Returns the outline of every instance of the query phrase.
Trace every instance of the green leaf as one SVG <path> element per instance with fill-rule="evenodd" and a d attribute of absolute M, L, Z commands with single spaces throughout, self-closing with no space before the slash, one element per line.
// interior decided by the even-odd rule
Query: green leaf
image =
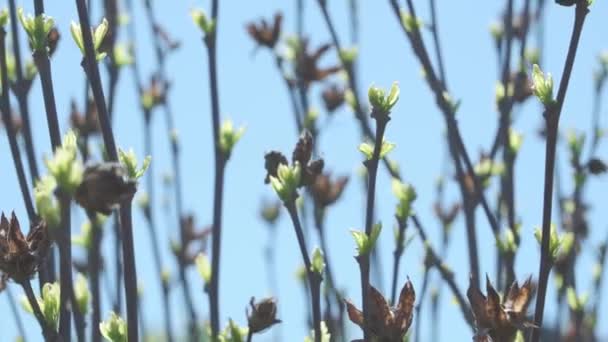
<path fill-rule="evenodd" d="M 371 252 L 374 247 L 382 229 L 382 225 L 379 221 L 379 223 L 375 224 L 372 228 L 371 234 L 369 239 L 368 242 L 369 247 L 368 248 L 368 253 Z"/>
<path fill-rule="evenodd" d="M 396 147 L 396 144 L 383 140 L 381 149 L 379 158 L 382 159 Z"/>
<path fill-rule="evenodd" d="M 191 12 L 191 16 L 196 26 L 197 25 L 206 35 L 210 34 L 214 31 L 215 27 L 215 25 L 214 21 L 209 19 L 205 13 L 205 12 L 199 9 L 193 9 Z"/>
<path fill-rule="evenodd" d="M 311 267 L 311 271 L 312 271 L 320 275 L 322 275 L 324 271 L 325 267 L 324 255 L 320 248 L 315 248 L 315 249 L 312 254 Z"/>
<path fill-rule="evenodd" d="M 369 143 L 365 142 L 359 145 L 359 151 L 363 153 L 367 160 L 371 160 L 373 156 L 373 154 L 374 146 Z"/>
<path fill-rule="evenodd" d="M 49 159 L 45 159 L 45 163 L 50 174 L 55 180 L 58 187 L 69 194 L 73 194 L 82 181 L 83 171 L 83 165 L 77 158 L 78 147 L 77 146 L 77 137 L 73 131 L 69 131 L 64 137 L 62 145 L 55 150 L 53 157 Z"/>
<path fill-rule="evenodd" d="M 361 231 L 351 230 L 351 233 L 354 239 L 356 244 L 356 248 L 359 256 L 367 254 L 368 242 L 368 237 L 366 233 Z"/>
<path fill-rule="evenodd" d="M 545 106 L 549 106 L 554 104 L 555 102 L 553 98 L 553 80 L 551 74 L 547 74 L 546 78 L 538 64 L 534 64 L 532 74 L 533 85 L 533 89 L 534 93 L 537 97 Z"/>
<path fill-rule="evenodd" d="M 386 101 L 386 105 L 390 108 L 391 108 L 396 104 L 399 99 L 400 93 L 400 89 L 397 82 L 393 82 L 392 86 Z"/>
<path fill-rule="evenodd" d="M 225 157 L 229 158 L 233 149 L 236 144 L 241 138 L 245 132 L 245 128 L 241 127 L 235 130 L 233 123 L 229 120 L 225 120 L 220 129 L 220 148 Z"/>
<path fill-rule="evenodd" d="M 126 170 L 129 178 L 132 180 L 137 180 L 141 178 L 145 173 L 149 166 L 151 162 L 151 156 L 147 156 L 144 160 L 141 168 L 138 167 L 138 160 L 136 155 L 132 148 L 126 152 L 119 148 L 119 158 Z"/>
<path fill-rule="evenodd" d="M 201 253 L 196 257 L 195 261 L 197 269 L 198 272 L 201 277 L 205 283 L 205 284 L 209 284 L 211 280 L 212 272 L 210 263 L 208 258 L 205 253 Z"/>
<path fill-rule="evenodd" d="M 78 306 L 80 314 L 86 315 L 88 311 L 89 303 L 90 293 L 87 280 L 82 274 L 78 274 L 76 281 L 74 285 L 74 294 L 76 298 L 76 302 Z"/>
<path fill-rule="evenodd" d="M 127 325 L 123 318 L 113 312 L 110 312 L 110 316 L 107 320 L 100 323 L 99 328 L 102 335 L 107 341 L 112 342 L 127 342 L 127 332 L 128 330 Z"/>
<path fill-rule="evenodd" d="M 0 10 L 0 27 L 3 27 L 7 25 L 9 21 L 9 14 L 7 9 L 6 8 L 2 8 L 4 9 Z"/>

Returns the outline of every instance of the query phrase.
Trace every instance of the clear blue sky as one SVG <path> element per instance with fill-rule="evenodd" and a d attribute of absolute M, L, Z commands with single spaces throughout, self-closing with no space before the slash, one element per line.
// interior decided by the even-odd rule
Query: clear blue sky
<path fill-rule="evenodd" d="M 275 196 L 264 182 L 263 154 L 271 148 L 289 152 L 297 138 L 286 93 L 267 50 L 252 54 L 254 45 L 244 30 L 245 22 L 271 16 L 278 8 L 285 14 L 285 33 L 294 32 L 295 1 L 221 1 L 219 28 L 219 75 L 222 116 L 248 126 L 227 167 L 221 285 L 221 317 L 223 326 L 229 317 L 245 325 L 245 308 L 250 297 L 271 295 L 262 254 L 269 233 L 258 217 L 260 199 Z M 438 240 L 438 226 L 432 214 L 433 190 L 443 159 L 443 120 L 420 73 L 420 69 L 386 1 L 361 1 L 360 88 L 365 89 L 371 82 L 385 87 L 398 80 L 402 94 L 386 136 L 398 146 L 391 155 L 398 161 L 406 180 L 414 184 L 419 194 L 415 207 L 434 242 Z M 173 84 L 171 98 L 181 142 L 185 210 L 195 213 L 198 226 L 211 222 L 213 164 L 206 54 L 188 12 L 195 7 L 209 8 L 210 1 L 154 1 L 163 26 L 182 43 L 182 48 L 170 58 L 167 67 Z M 500 14 L 504 1 L 437 1 L 448 81 L 454 97 L 463 100 L 458 116 L 461 130 L 471 156 L 491 145 L 498 117 L 493 102 L 497 65 L 488 27 Z M 356 174 L 362 158 L 357 149 L 360 139 L 358 127 L 347 109 L 336 114 L 320 137 L 319 149 L 329 171 L 353 176 L 343 199 L 329 211 L 327 225 L 331 257 L 339 286 L 344 288 L 356 304 L 360 299 L 358 267 L 353 258 L 355 249 L 348 230 L 363 226 L 362 185 Z M 538 276 L 539 249 L 532 232 L 541 221 L 544 144 L 535 134 L 541 120 L 541 108 L 533 99 L 515 113 L 515 127 L 526 136 L 516 167 L 517 186 L 516 191 L 517 213 L 522 222 L 522 242 L 516 265 L 517 277 Z M 606 1 L 596 1 L 586 23 L 560 126 L 589 131 L 592 94 L 592 74 L 598 52 L 607 48 L 605 14 L 608 9 Z M 278 227 L 277 250 L 281 328 L 286 340 L 301 340 L 307 333 L 304 322 L 307 303 L 293 274 L 301 260 L 292 226 L 284 214 Z M 82 102 L 83 76 L 79 53 L 70 36 L 68 26 L 77 16 L 74 1 L 46 1 L 48 15 L 54 16 L 63 36 L 52 65 L 62 133 L 68 129 L 69 102 L 73 96 Z M 142 119 L 130 73 L 121 75 L 117 99 L 115 130 L 118 144 L 143 153 Z M 139 278 L 145 289 L 144 315 L 149 327 L 161 327 L 160 292 L 153 267 L 147 229 L 139 212 L 135 214 L 136 255 Z M 573 11 L 548 1 L 545 61 L 544 68 L 559 81 L 568 43 Z M 386 225 L 379 244 L 384 265 L 384 292 L 388 294 L 393 245 L 392 232 L 394 200 L 387 174 L 381 170 L 377 192 L 379 217 Z M 7 213 L 14 209 L 25 223 L 26 215 L 16 181 L 7 142 L 3 136 L 0 148 L 4 167 L 0 169 L 0 208 Z M 608 217 L 603 209 L 607 178 L 593 178 L 588 191 L 592 229 L 589 239 L 595 248 L 606 235 Z M 440 340 L 470 340 L 470 332 L 446 288 L 442 300 Z M 162 175 L 170 170 L 166 132 L 162 110 L 154 113 L 154 178 L 159 184 L 157 209 L 165 196 L 160 185 Z M 460 218 L 454 227 L 452 244 L 447 252 L 447 262 L 456 272 L 456 280 L 464 292 L 468 283 L 468 267 L 464 225 Z M 51 151 L 39 82 L 35 83 L 30 101 L 36 147 L 41 159 Z M 145 76 L 155 69 L 155 62 L 148 27 L 139 1 L 135 0 L 139 59 Z M 478 237 L 482 272 L 494 275 L 494 241 L 484 215 L 478 210 Z M 416 239 L 404 253 L 400 283 L 408 274 L 417 290 L 421 287 L 423 250 Z M 315 45 L 330 40 L 316 1 L 306 1 L 306 30 Z M 168 243 L 178 234 L 173 212 L 170 218 L 158 214 L 166 265 L 176 270 Z M 348 41 L 347 0 L 328 1 L 340 35 Z M 588 290 L 594 251 L 584 249 L 577 268 L 580 290 Z M 206 317 L 208 303 L 197 274 L 193 271 L 190 276 L 199 315 Z M 180 290 L 172 293 L 175 330 L 187 324 Z M 2 336 L 8 340 L 17 334 L 6 303 L 0 305 Z M 555 294 L 552 281 L 548 294 L 546 322 L 554 322 Z M 30 341 L 40 337 L 33 317 L 24 314 Z M 321 109 L 320 88 L 312 88 L 312 105 Z M 428 19 L 427 1 L 416 1 L 420 17 Z M 80 209 L 73 209 L 74 227 L 79 227 L 85 215 Z M 597 322 L 608 320 L 608 305 L 605 299 Z M 424 318 L 421 332 L 429 339 L 429 318 Z M 460 198 L 452 183 L 447 196 L 453 200 Z M 337 62 L 333 50 L 323 61 L 329 65 Z M 107 228 L 104 250 L 109 251 L 111 232 Z M 352 337 L 359 337 L 358 329 L 348 322 Z M 268 332 L 257 340 L 270 341 L 273 334 Z M 20 1 L 27 11 L 33 11 L 32 3 Z M 104 300 L 103 316 L 108 315 L 109 303 Z M 600 146 L 599 155 L 606 157 L 606 145 Z M 570 192 L 571 182 L 565 180 L 565 191 Z M 94 9 L 93 18 L 99 18 L 99 9 Z M 607 326 L 600 328 L 604 336 L 608 334 Z M 514 1 L 519 9 L 524 1 Z M 12 284 L 14 293 L 22 292 Z"/>

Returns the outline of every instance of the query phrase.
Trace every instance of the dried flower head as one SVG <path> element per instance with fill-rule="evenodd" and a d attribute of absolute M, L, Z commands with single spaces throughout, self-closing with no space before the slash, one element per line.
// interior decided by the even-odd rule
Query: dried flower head
<path fill-rule="evenodd" d="M 273 50 L 278 41 L 281 33 L 282 15 L 279 11 L 274 16 L 274 21 L 272 27 L 265 19 L 261 19 L 258 23 L 249 23 L 246 27 L 247 31 L 253 40 L 255 40 L 258 44 L 258 45 L 267 47 Z"/>
<path fill-rule="evenodd" d="M 296 53 L 296 65 L 295 69 L 296 75 L 304 87 L 308 87 L 311 83 L 323 80 L 329 76 L 336 73 L 341 70 L 341 67 L 335 66 L 324 68 L 320 68 L 318 65 L 320 58 L 330 49 L 331 45 L 327 44 L 322 45 L 314 51 L 312 52 L 308 50 L 308 45 L 309 41 L 307 39 L 303 39 L 300 43 Z"/>
<path fill-rule="evenodd" d="M 47 254 L 50 244 L 46 223 L 43 221 L 32 227 L 26 238 L 22 233 L 19 222 L 14 213 L 12 213 L 10 222 L 2 212 L 0 219 L 0 270 L 10 278 L 17 282 L 21 282 L 27 280 L 32 277 Z"/>
<path fill-rule="evenodd" d="M 262 299 L 262 300 L 256 303 L 253 296 L 250 301 L 251 312 L 247 311 L 248 326 L 251 333 L 260 333 L 278 323 L 281 323 L 281 320 L 277 319 L 277 302 L 275 298 L 271 297 Z"/>
<path fill-rule="evenodd" d="M 128 179 L 127 172 L 124 166 L 118 163 L 112 162 L 105 162 L 87 166 L 84 171 L 82 182 L 75 192 L 75 201 L 84 208 L 92 211 L 101 213 L 105 215 L 109 215 L 113 209 L 122 202 L 133 197 L 137 189 L 136 182 Z"/>
<path fill-rule="evenodd" d="M 79 112 L 76 102 L 72 99 L 71 106 L 70 122 L 73 129 L 78 132 L 79 135 L 84 137 L 99 133 L 100 131 L 100 127 L 98 119 L 97 107 L 93 99 L 89 98 L 87 104 L 86 113 Z"/>
<path fill-rule="evenodd" d="M 174 246 L 173 252 L 179 261 L 183 263 L 183 265 L 190 265 L 194 264 L 196 257 L 200 254 L 205 254 L 207 247 L 207 240 L 211 232 L 211 228 L 209 227 L 197 229 L 195 223 L 195 219 L 193 215 L 187 215 L 181 218 L 181 228 L 183 239 L 183 244 L 180 246 Z"/>
<path fill-rule="evenodd" d="M 279 165 L 283 164 L 284 165 L 288 165 L 287 159 L 281 152 L 275 151 L 269 151 L 265 156 L 265 168 L 267 172 L 265 179 L 265 183 L 268 184 L 271 176 L 276 177 L 278 176 L 278 169 Z"/>
<path fill-rule="evenodd" d="M 396 307 L 391 307 L 387 301 L 378 290 L 370 285 L 367 299 L 369 303 L 369 322 L 367 322 L 367 327 L 373 336 L 380 342 L 385 342 L 402 341 L 412 322 L 415 297 L 415 291 L 411 282 L 408 280 L 403 287 Z M 352 322 L 364 329 L 364 317 L 362 311 L 358 310 L 351 302 L 346 301 L 348 315 Z"/>
<path fill-rule="evenodd" d="M 326 109 L 329 113 L 333 112 L 343 104 L 345 100 L 345 90 L 341 88 L 334 84 L 325 89 L 322 93 L 322 98 L 325 105 Z"/>
<path fill-rule="evenodd" d="M 292 153 L 292 162 L 295 166 L 296 161 L 302 168 L 302 172 L 301 185 L 308 186 L 313 184 L 317 176 L 321 174 L 324 166 L 324 162 L 323 159 L 319 159 L 311 161 L 314 143 L 313 138 L 310 132 L 305 130 L 301 135 Z"/>
<path fill-rule="evenodd" d="M 330 173 L 326 173 L 317 176 L 311 188 L 312 195 L 316 203 L 322 207 L 326 207 L 336 202 L 340 197 L 344 189 L 348 182 L 349 178 L 345 176 L 332 180 Z"/>
<path fill-rule="evenodd" d="M 476 340 L 481 341 L 487 341 L 489 337 L 493 341 L 512 341 L 516 334 L 518 329 L 536 327 L 527 318 L 527 309 L 532 299 L 534 289 L 530 278 L 527 279 L 521 287 L 515 281 L 511 286 L 502 300 L 492 285 L 489 279 L 486 276 L 486 285 L 487 297 L 483 295 L 479 289 L 471 281 L 467 294 L 476 322 L 477 329 Z"/>

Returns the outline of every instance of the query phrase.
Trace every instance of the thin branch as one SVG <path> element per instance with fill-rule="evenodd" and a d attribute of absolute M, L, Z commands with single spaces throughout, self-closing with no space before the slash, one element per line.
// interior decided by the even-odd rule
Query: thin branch
<path fill-rule="evenodd" d="M 574 64 L 577 49 L 585 19 L 588 12 L 588 6 L 586 1 L 581 1 L 576 4 L 575 17 L 572 33 L 563 73 L 560 83 L 557 95 L 556 103 L 547 107 L 545 111 L 545 116 L 547 131 L 546 151 L 545 162 L 545 182 L 544 187 L 543 210 L 541 253 L 538 290 L 534 321 L 540 329 L 532 329 L 530 341 L 534 342 L 538 342 L 540 338 L 540 334 L 543 320 L 545 299 L 548 282 L 551 266 L 551 258 L 549 249 L 549 245 L 551 230 L 551 219 L 554 178 L 556 148 L 559 124 L 559 120 L 565 99 L 571 74 Z"/>
<path fill-rule="evenodd" d="M 291 218 L 296 234 L 299 246 L 308 279 L 308 283 L 311 295 L 312 307 L 313 323 L 315 335 L 315 342 L 321 342 L 321 320 L 320 297 L 320 289 L 321 279 L 320 275 L 316 273 L 312 270 L 312 266 L 302 228 L 298 215 L 297 208 L 294 200 L 284 203 L 287 210 Z"/>
<path fill-rule="evenodd" d="M 76 2 L 83 39 L 85 51 L 85 55 L 82 64 L 90 84 L 98 111 L 98 117 L 102 132 L 106 152 L 110 160 L 116 162 L 118 161 L 118 155 L 113 133 L 107 110 L 105 99 L 91 34 L 87 6 L 84 0 L 76 0 Z M 139 333 L 137 327 L 138 317 L 137 296 L 137 280 L 136 267 L 134 253 L 134 245 L 132 228 L 131 205 L 131 198 L 121 203 L 120 212 L 120 225 L 122 229 L 122 241 L 124 265 L 125 269 L 124 279 L 127 304 L 127 319 L 129 340 L 134 341 L 138 341 Z"/>

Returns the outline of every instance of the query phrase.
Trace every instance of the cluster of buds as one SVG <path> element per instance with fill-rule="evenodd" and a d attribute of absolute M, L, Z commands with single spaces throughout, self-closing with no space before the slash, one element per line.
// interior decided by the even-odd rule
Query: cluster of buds
<path fill-rule="evenodd" d="M 313 146 L 313 139 L 311 133 L 305 130 L 300 137 L 293 151 L 292 158 L 292 165 L 290 166 L 286 158 L 282 153 L 275 151 L 271 151 L 265 155 L 265 166 L 267 173 L 265 180 L 266 184 L 270 183 L 277 194 L 284 203 L 288 203 L 294 201 L 298 196 L 297 189 L 303 186 L 311 186 L 322 172 L 324 165 L 323 159 L 312 160 Z"/>
<path fill-rule="evenodd" d="M 122 317 L 113 312 L 111 312 L 107 320 L 104 321 L 99 324 L 99 329 L 101 334 L 107 341 L 116 342 L 127 342 L 127 332 L 128 334 L 127 324 Z"/>
<path fill-rule="evenodd" d="M 251 38 L 260 46 L 266 47 L 270 49 L 274 49 L 276 45 L 279 40 L 281 34 L 282 14 L 278 11 L 274 16 L 272 26 L 265 19 L 261 19 L 258 23 L 250 23 L 246 25 L 246 29 Z"/>
<path fill-rule="evenodd" d="M 42 221 L 31 227 L 27 236 L 23 236 L 17 216 L 12 212 L 10 222 L 2 212 L 0 219 L 0 271 L 13 280 L 20 283 L 28 280 L 37 272 L 38 268 L 46 257 L 50 246 L 50 241 L 46 223 Z"/>
<path fill-rule="evenodd" d="M 109 29 L 109 24 L 107 20 L 103 18 L 100 24 L 96 27 L 91 29 L 91 33 L 93 41 L 93 45 L 95 56 L 95 61 L 100 61 L 107 56 L 107 48 L 102 45 L 105 39 Z M 70 26 L 70 30 L 73 38 L 76 44 L 79 48 L 83 56 L 85 55 L 85 50 L 83 34 L 82 29 L 80 24 L 72 22 Z"/>
<path fill-rule="evenodd" d="M 483 295 L 478 287 L 471 282 L 467 294 L 475 318 L 477 331 L 474 341 L 512 341 L 518 330 L 526 328 L 537 328 L 527 318 L 527 309 L 533 297 L 534 287 L 529 277 L 520 287 L 516 281 L 511 285 L 506 294 L 502 299 L 496 291 L 487 277 L 486 284 L 487 297 Z"/>
<path fill-rule="evenodd" d="M 363 329 L 368 329 L 374 339 L 378 341 L 402 341 L 407 333 L 413 319 L 413 311 L 415 300 L 415 291 L 411 282 L 408 280 L 404 285 L 402 289 L 396 306 L 391 307 L 389 303 L 379 291 L 371 285 L 369 291 L 365 299 L 369 304 L 369 317 L 367 323 L 364 319 L 363 312 L 359 310 L 350 302 L 346 300 L 347 311 L 350 320 L 359 326 Z"/>

